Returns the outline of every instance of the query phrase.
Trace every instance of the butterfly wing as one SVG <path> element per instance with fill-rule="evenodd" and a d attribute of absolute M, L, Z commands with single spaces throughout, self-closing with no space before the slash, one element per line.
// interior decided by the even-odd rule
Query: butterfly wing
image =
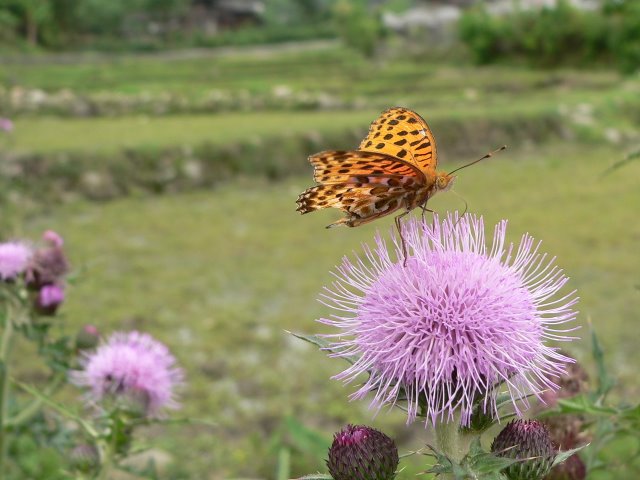
<path fill-rule="evenodd" d="M 299 206 L 297 210 L 304 214 L 315 210 L 332 207 L 337 208 L 345 212 L 346 216 L 327 227 L 342 225 L 353 227 L 364 224 L 391 213 L 401 208 L 407 191 L 400 187 L 388 187 L 384 185 L 366 185 L 357 187 L 347 183 L 327 185 L 319 185 L 308 189 L 300 195 L 297 202 Z"/>
<path fill-rule="evenodd" d="M 405 185 L 407 187 L 415 182 L 424 181 L 424 174 L 412 164 L 379 152 L 351 151 L 325 151 L 309 156 L 309 162 L 314 166 L 314 181 L 324 184 L 331 183 L 359 183 L 363 184 L 387 182 L 391 186 Z"/>
<path fill-rule="evenodd" d="M 362 151 L 383 153 L 400 159 L 415 165 L 427 176 L 432 175 L 437 165 L 437 156 L 436 143 L 433 134 L 424 119 L 418 114 L 410 109 L 399 107 L 395 107 L 385 111 L 371 124 L 368 134 L 358 147 Z"/>
<path fill-rule="evenodd" d="M 321 184 L 308 189 L 298 197 L 298 211 L 305 213 L 325 208 L 337 208 L 345 212 L 346 216 L 330 226 L 340 225 L 357 226 L 381 217 L 397 210 L 404 205 L 403 200 L 425 181 L 424 174 L 416 167 L 408 163 L 379 152 L 347 151 L 326 151 L 309 157 L 310 162 L 314 167 L 314 179 Z"/>

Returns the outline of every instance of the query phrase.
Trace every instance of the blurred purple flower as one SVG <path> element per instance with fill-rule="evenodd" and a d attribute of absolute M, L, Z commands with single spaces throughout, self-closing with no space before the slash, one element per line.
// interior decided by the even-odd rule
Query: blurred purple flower
<path fill-rule="evenodd" d="M 518 400 L 526 401 L 526 395 L 557 387 L 550 378 L 564 373 L 564 363 L 572 361 L 545 344 L 545 340 L 573 340 L 566 333 L 576 329 L 558 329 L 564 324 L 575 319 L 577 312 L 572 309 L 578 299 L 573 292 L 555 300 L 551 299 L 569 280 L 546 254 L 538 253 L 539 244 L 526 233 L 515 250 L 513 244 L 505 248 L 506 220 L 497 223 L 490 249 L 485 243 L 483 219 L 472 215 L 459 216 L 454 214 L 441 221 L 436 215 L 431 225 L 415 220 L 404 222 L 402 230 L 409 254 L 405 268 L 398 239 L 394 238 L 397 261 L 392 260 L 385 241 L 378 235 L 375 250 L 365 246 L 365 256 L 353 262 L 345 258 L 335 274 L 337 281 L 321 295 L 323 303 L 343 313 L 318 321 L 339 328 L 339 333 L 324 335 L 332 341 L 332 357 L 358 357 L 354 364 L 334 377 L 350 383 L 369 373 L 369 378 L 350 398 L 359 400 L 371 392 L 375 394 L 371 404 L 378 408 L 406 397 L 409 422 L 414 421 L 420 410 L 431 423 L 451 420 L 459 410 L 462 425 L 468 425 L 475 401 L 482 397 L 482 410 L 497 417 L 496 386 L 504 381 L 519 415 Z"/>
<path fill-rule="evenodd" d="M 12 120 L 5 118 L 0 117 L 0 131 L 2 131 L 8 133 L 12 132 L 14 128 L 14 124 Z"/>
<path fill-rule="evenodd" d="M 64 245 L 64 241 L 62 237 L 56 232 L 52 230 L 46 230 L 43 235 L 43 240 L 51 245 L 51 246 L 60 248 Z"/>
<path fill-rule="evenodd" d="M 132 401 L 145 408 L 141 412 L 145 416 L 157 416 L 163 408 L 178 408 L 175 396 L 175 389 L 183 382 L 183 372 L 176 364 L 176 360 L 165 345 L 146 334 L 134 331 L 129 333 L 116 332 L 94 352 L 85 354 L 82 362 L 85 369 L 71 373 L 71 380 L 75 385 L 89 387 L 88 398 L 91 403 L 98 403 L 107 399 L 113 399 L 130 405 Z"/>
<path fill-rule="evenodd" d="M 25 271 L 33 254 L 32 249 L 24 243 L 16 242 L 7 242 L 5 243 L 0 243 L 0 280 L 11 280 Z"/>
<path fill-rule="evenodd" d="M 36 308 L 41 314 L 48 315 L 53 315 L 64 301 L 65 297 L 63 286 L 56 284 L 43 286 L 39 291 L 36 300 Z"/>
<path fill-rule="evenodd" d="M 62 246 L 64 242 L 61 236 L 54 232 L 49 230 L 43 234 L 43 240 L 50 245 L 39 249 L 34 254 L 26 276 L 28 284 L 32 288 L 38 289 L 45 285 L 59 283 L 69 270 L 69 264 Z"/>

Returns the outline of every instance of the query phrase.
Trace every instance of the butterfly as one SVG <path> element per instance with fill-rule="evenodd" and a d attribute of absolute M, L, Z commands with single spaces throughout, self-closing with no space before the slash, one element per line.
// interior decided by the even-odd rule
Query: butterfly
<path fill-rule="evenodd" d="M 435 138 L 425 120 L 417 113 L 407 108 L 395 107 L 383 112 L 371 125 L 368 133 L 356 150 L 328 150 L 310 156 L 309 161 L 314 168 L 314 180 L 319 184 L 304 191 L 297 199 L 297 210 L 303 214 L 326 208 L 337 208 L 346 213 L 344 217 L 326 228 L 343 225 L 354 227 L 365 224 L 394 212 L 402 211 L 395 219 L 398 230 L 401 234 L 400 218 L 418 206 L 427 212 L 426 203 L 435 193 L 448 190 L 453 185 L 453 172 L 491 156 L 496 152 L 491 152 L 480 159 L 448 173 L 436 170 L 438 161 Z"/>

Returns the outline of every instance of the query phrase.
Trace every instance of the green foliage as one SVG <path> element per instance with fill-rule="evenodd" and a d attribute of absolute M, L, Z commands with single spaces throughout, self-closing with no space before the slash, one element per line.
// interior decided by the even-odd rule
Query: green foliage
<path fill-rule="evenodd" d="M 333 9 L 333 16 L 340 35 L 345 44 L 359 52 L 366 57 L 373 57 L 377 46 L 384 35 L 384 31 L 381 18 L 378 12 L 373 12 L 368 9 L 366 2 L 360 1 L 349 2 L 349 1 L 340 0 L 335 5 Z"/>
<path fill-rule="evenodd" d="M 265 44 L 275 44 L 285 42 L 301 41 L 331 38 L 335 38 L 336 34 L 335 29 L 332 25 L 325 23 L 316 24 L 295 24 L 284 26 L 276 24 L 270 24 L 263 26 L 247 27 L 237 30 L 224 31 L 212 36 L 195 32 L 190 39 L 186 39 L 186 43 L 194 46 L 205 47 L 238 46 Z"/>
<path fill-rule="evenodd" d="M 608 38 L 608 45 L 613 54 L 616 62 L 620 69 L 625 72 L 630 73 L 636 72 L 640 67 L 640 2 L 627 0 L 625 1 L 609 2 L 610 6 L 608 10 L 610 19 L 610 32 Z"/>
<path fill-rule="evenodd" d="M 489 452 L 484 451 L 481 446 L 479 436 L 471 443 L 469 452 L 459 463 L 452 460 L 444 454 L 436 450 L 433 451 L 436 460 L 436 464 L 426 472 L 438 475 L 444 475 L 456 480 L 476 479 L 479 480 L 506 480 L 506 478 L 501 472 L 506 468 L 518 462 L 517 459 L 498 457 Z"/>
<path fill-rule="evenodd" d="M 555 67 L 561 65 L 591 66 L 595 64 L 608 63 L 615 64 L 621 71 L 632 72 L 640 66 L 640 4 L 636 2 L 616 2 L 617 7 L 606 6 L 600 11 L 580 10 L 567 0 L 561 0 L 554 6 L 537 9 L 519 9 L 505 15 L 492 15 L 483 5 L 475 6 L 464 13 L 459 23 L 459 36 L 467 44 L 475 61 L 481 65 L 505 60 L 516 61 L 523 60 L 534 66 L 545 67 Z"/>
<path fill-rule="evenodd" d="M 77 15 L 78 19 L 81 23 L 84 31 L 99 34 L 104 34 L 109 33 L 115 36 L 121 33 L 121 27 L 126 16 L 139 6 L 141 0 L 132 1 L 128 0 L 111 0 L 107 2 L 100 0 L 85 0 L 79 4 Z"/>
<path fill-rule="evenodd" d="M 14 13 L 8 9 L 4 9 L 0 8 L 0 41 L 5 42 L 12 42 L 16 37 L 17 31 L 20 21 L 18 16 Z"/>

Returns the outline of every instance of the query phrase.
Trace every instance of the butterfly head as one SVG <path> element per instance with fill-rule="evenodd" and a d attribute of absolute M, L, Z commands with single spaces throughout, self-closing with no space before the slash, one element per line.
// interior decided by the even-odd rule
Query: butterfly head
<path fill-rule="evenodd" d="M 446 191 L 450 189 L 454 182 L 455 176 L 448 174 L 444 172 L 438 172 L 436 177 L 435 186 L 438 191 Z"/>

